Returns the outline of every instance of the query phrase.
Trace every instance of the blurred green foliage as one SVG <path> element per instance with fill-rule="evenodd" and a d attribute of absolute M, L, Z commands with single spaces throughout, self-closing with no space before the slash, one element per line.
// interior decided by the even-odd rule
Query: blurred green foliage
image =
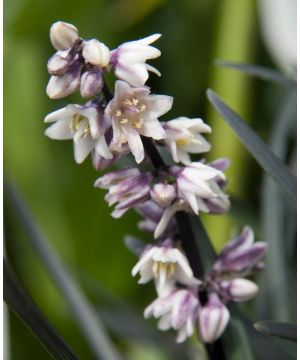
<path fill-rule="evenodd" d="M 78 281 L 84 282 L 84 277 L 91 278 L 116 295 L 132 303 L 141 315 L 143 307 L 153 299 L 154 292 L 150 284 L 141 289 L 131 277 L 130 271 L 136 259 L 123 245 L 123 234 L 131 234 L 147 239 L 135 229 L 138 216 L 131 211 L 118 221 L 110 218 L 110 211 L 103 199 L 104 192 L 92 187 L 98 175 L 88 159 L 81 167 L 74 163 L 71 142 L 55 142 L 45 137 L 43 119 L 46 114 L 69 103 L 79 101 L 76 95 L 57 101 L 50 101 L 44 92 L 49 77 L 46 70 L 47 60 L 53 52 L 48 36 L 50 25 L 59 19 L 75 24 L 79 28 L 81 37 L 96 37 L 112 48 L 125 41 L 135 39 L 159 32 L 163 35 L 157 44 L 163 54 L 154 64 L 163 73 L 161 78 L 152 76 L 149 83 L 154 92 L 174 96 L 174 107 L 164 119 L 170 119 L 183 115 L 202 118 L 213 126 L 213 133 L 209 138 L 214 148 L 209 159 L 228 155 L 232 160 L 232 166 L 228 173 L 229 179 L 229 189 L 235 200 L 232 211 L 225 217 L 205 216 L 205 223 L 216 248 L 220 248 L 233 232 L 247 221 L 260 233 L 258 216 L 260 203 L 261 170 L 206 100 L 205 91 L 209 86 L 215 90 L 267 140 L 274 110 L 282 90 L 233 71 L 215 66 L 214 61 L 218 59 L 271 65 L 270 61 L 262 45 L 258 25 L 256 5 L 254 1 L 226 0 L 184 0 L 120 0 L 60 1 L 14 0 L 5 2 L 4 91 L 4 169 L 6 179 L 15 183 L 20 189 L 29 205 L 36 220 L 66 264 L 86 276 L 79 276 Z M 29 246 L 20 228 L 9 218 L 5 221 L 6 231 L 6 250 L 25 286 L 37 303 L 82 359 L 92 359 L 91 354 L 63 300 Z M 10 329 L 11 359 L 49 359 L 48 355 L 15 317 L 10 315 Z M 131 359 L 140 359 L 146 345 L 118 340 L 120 347 Z M 166 355 L 151 347 L 147 351 L 147 359 L 168 359 Z"/>

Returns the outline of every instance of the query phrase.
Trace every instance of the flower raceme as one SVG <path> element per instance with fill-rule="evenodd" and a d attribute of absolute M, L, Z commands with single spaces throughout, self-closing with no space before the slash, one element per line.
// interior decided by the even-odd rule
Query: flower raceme
<path fill-rule="evenodd" d="M 174 214 L 178 211 L 194 212 L 196 215 L 201 211 L 206 212 L 210 212 L 210 207 L 206 204 L 212 199 L 224 198 L 223 213 L 229 208 L 229 202 L 228 198 L 223 192 L 218 184 L 218 181 L 225 181 L 225 176 L 222 171 L 210 166 L 199 162 L 195 162 L 183 167 L 171 167 L 169 172 L 162 171 L 158 174 L 149 172 L 140 173 L 137 169 L 129 169 L 123 173 L 126 178 L 117 179 L 120 187 L 116 188 L 116 179 L 112 182 L 106 181 L 110 175 L 114 180 L 114 175 L 119 171 L 108 173 L 97 181 L 95 185 L 97 187 L 109 189 L 109 193 L 113 192 L 113 203 L 109 194 L 106 198 L 110 205 L 118 202 L 116 209 L 119 217 L 126 211 L 119 212 L 118 210 L 125 209 L 124 200 L 126 198 L 126 209 L 132 206 L 140 205 L 151 198 L 153 202 L 163 209 L 154 233 L 154 237 L 157 238 L 163 234 Z M 173 177 L 173 181 L 170 185 L 166 182 L 170 176 Z M 128 184 L 124 188 L 122 184 Z M 115 218 L 116 214 L 114 211 L 113 215 Z M 134 198 L 134 202 L 129 200 Z M 123 188 L 127 190 L 124 192 Z"/>
<path fill-rule="evenodd" d="M 147 319 L 152 315 L 156 318 L 161 318 L 157 326 L 162 330 L 173 329 L 178 330 L 177 342 L 181 342 L 194 333 L 194 327 L 197 327 L 199 339 L 206 343 L 213 343 L 222 335 L 230 319 L 230 313 L 226 306 L 227 302 L 242 302 L 250 299 L 257 294 L 258 288 L 255 283 L 247 279 L 242 278 L 242 274 L 237 271 L 226 278 L 225 272 L 228 265 L 220 267 L 225 255 L 230 257 L 237 253 L 245 257 L 245 250 L 249 255 L 242 265 L 234 260 L 229 269 L 242 270 L 244 274 L 250 274 L 249 268 L 256 269 L 258 264 L 263 264 L 262 259 L 265 254 L 266 247 L 262 242 L 253 243 L 254 239 L 252 230 L 246 226 L 239 236 L 223 248 L 210 273 L 206 275 L 202 281 L 195 278 L 185 256 L 174 244 L 178 234 L 165 240 L 160 246 L 147 246 L 142 253 L 138 262 L 132 270 L 133 277 L 140 271 L 141 277 L 138 283 L 143 284 L 154 279 L 158 298 L 145 309 L 144 315 Z M 204 291 L 207 295 L 207 299 L 203 299 L 199 294 Z M 175 264 L 178 272 L 175 274 Z M 259 249 L 259 253 L 255 250 Z"/>
<path fill-rule="evenodd" d="M 171 109 L 174 100 L 171 96 L 151 94 L 149 87 L 145 86 L 150 71 L 160 76 L 160 72 L 146 62 L 159 56 L 161 51 L 150 45 L 161 36 L 155 34 L 139 40 L 127 42 L 111 50 L 98 39 L 80 39 L 77 28 L 71 24 L 59 21 L 50 28 L 50 40 L 56 52 L 49 60 L 47 66 L 50 77 L 46 91 L 51 99 L 60 99 L 80 90 L 81 98 L 92 98 L 83 105 L 68 105 L 47 115 L 44 122 L 52 123 L 44 132 L 49 138 L 61 140 L 73 139 L 75 162 L 82 163 L 91 152 L 93 165 L 96 170 L 103 170 L 115 163 L 123 156 L 132 153 L 136 163 L 140 164 L 146 159 L 143 137 L 148 137 L 147 148 L 151 145 L 153 153 L 159 152 L 156 146 L 164 147 L 170 154 L 176 165 L 156 165 L 155 171 L 147 171 L 133 167 L 107 172 L 94 183 L 96 187 L 109 190 L 104 198 L 110 206 L 115 205 L 112 216 L 119 219 L 131 207 L 145 218 L 138 223 L 138 228 L 152 234 L 157 241 L 154 245 L 140 246 L 139 260 L 132 270 L 132 276 L 140 274 L 139 284 L 143 284 L 153 280 L 158 297 L 145 309 L 145 317 L 160 318 L 158 326 L 161 330 L 173 329 L 177 331 L 177 342 L 183 342 L 197 330 L 199 339 L 206 343 L 212 343 L 222 335 L 231 317 L 225 304 L 232 301 L 239 302 L 252 298 L 258 291 L 257 285 L 244 277 L 263 269 L 264 264 L 262 260 L 266 252 L 266 244 L 259 242 L 254 243 L 254 236 L 250 227 L 245 227 L 241 234 L 224 247 L 209 273 L 197 280 L 190 265 L 190 255 L 174 216 L 176 212 L 183 211 L 197 215 L 201 212 L 221 214 L 229 210 L 230 202 L 224 191 L 227 181 L 224 173 L 230 162 L 225 158 L 209 163 L 191 160 L 191 155 L 205 153 L 212 148 L 202 135 L 211 132 L 211 128 L 199 118 L 179 117 L 169 121 L 160 122 L 159 118 Z M 113 96 L 108 89 L 103 76 L 111 70 L 117 79 Z"/>
<path fill-rule="evenodd" d="M 50 37 L 53 47 L 58 51 L 49 59 L 48 66 L 48 70 L 51 77 L 47 87 L 47 93 L 50 98 L 57 99 L 67 96 L 80 89 L 81 97 L 91 97 L 101 90 L 103 85 L 103 73 L 113 70 L 116 77 L 127 82 L 133 86 L 143 86 L 148 78 L 148 71 L 151 71 L 159 75 L 161 74 L 155 68 L 146 63 L 146 60 L 155 58 L 160 56 L 160 50 L 148 45 L 160 37 L 159 34 L 152 35 L 143 39 L 122 44 L 117 49 L 110 51 L 108 47 L 103 43 L 96 39 L 84 40 L 79 37 L 77 28 L 70 24 L 59 21 L 52 25 L 50 32 Z"/>

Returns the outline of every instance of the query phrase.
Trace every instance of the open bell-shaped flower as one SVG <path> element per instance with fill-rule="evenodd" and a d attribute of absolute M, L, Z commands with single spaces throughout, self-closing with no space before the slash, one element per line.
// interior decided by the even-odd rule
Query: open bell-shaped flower
<path fill-rule="evenodd" d="M 170 110 L 173 101 L 173 97 L 162 95 L 150 95 L 150 91 L 148 87 L 134 88 L 123 81 L 117 81 L 115 85 L 115 93 L 114 97 L 110 102 L 105 110 L 106 116 L 112 121 L 113 133 L 113 145 L 121 147 L 124 143 L 128 145 L 134 156 L 137 163 L 139 163 L 143 160 L 145 155 L 141 135 L 158 140 L 165 138 L 165 131 L 157 118 Z"/>
<path fill-rule="evenodd" d="M 95 186 L 104 189 L 109 189 L 108 193 L 105 197 L 105 199 L 109 204 L 111 206 L 117 203 L 111 215 L 115 218 L 120 218 L 129 208 L 145 202 L 149 198 L 150 186 L 149 184 L 152 178 L 152 173 L 141 172 L 136 168 L 127 168 L 129 169 L 116 170 L 108 173 L 96 180 Z"/>
<path fill-rule="evenodd" d="M 184 164 L 191 163 L 189 154 L 192 153 L 192 154 L 201 153 L 209 151 L 211 147 L 210 145 L 200 133 L 211 133 L 211 128 L 207 125 L 199 118 L 191 119 L 184 117 L 180 117 L 178 118 L 164 123 L 164 127 L 166 132 L 166 137 L 164 141 L 170 151 L 175 162 L 180 162 Z"/>
<path fill-rule="evenodd" d="M 159 297 L 146 308 L 144 312 L 144 317 L 148 318 L 153 315 L 156 318 L 160 318 L 158 325 L 159 330 L 167 330 L 172 328 L 178 331 L 176 342 L 181 343 L 189 337 L 193 335 L 196 321 L 199 313 L 200 305 L 199 301 L 197 297 L 197 292 L 191 288 L 189 289 L 174 289 L 171 293 L 164 297 Z"/>
<path fill-rule="evenodd" d="M 132 270 L 132 275 L 134 276 L 139 272 L 141 276 L 139 281 L 140 285 L 146 283 L 153 279 L 155 280 L 156 288 L 159 296 L 165 296 L 171 292 L 174 288 L 176 281 L 189 286 L 198 286 L 201 282 L 193 276 L 193 272 L 186 257 L 182 251 L 177 248 L 174 248 L 170 239 L 166 239 L 160 246 L 150 246 L 145 249 L 137 263 Z"/>
<path fill-rule="evenodd" d="M 100 155 L 108 159 L 112 158 L 112 155 L 107 145 L 105 138 L 106 125 L 104 120 L 103 113 L 95 103 L 90 102 L 83 106 L 79 105 L 71 105 L 48 114 L 45 119 L 45 122 L 53 122 L 55 123 L 46 129 L 45 133 L 49 138 L 60 140 L 73 139 L 74 143 L 74 155 L 76 163 L 82 163 L 88 155 L 93 149 Z"/>
<path fill-rule="evenodd" d="M 117 78 L 126 82 L 133 86 L 143 86 L 149 77 L 148 71 L 151 71 L 160 76 L 158 70 L 146 63 L 147 60 L 157 58 L 161 54 L 159 50 L 149 45 L 158 39 L 162 35 L 158 34 L 155 34 L 140 40 L 127 42 L 126 42 L 111 52 L 111 58 L 110 63 Z"/>

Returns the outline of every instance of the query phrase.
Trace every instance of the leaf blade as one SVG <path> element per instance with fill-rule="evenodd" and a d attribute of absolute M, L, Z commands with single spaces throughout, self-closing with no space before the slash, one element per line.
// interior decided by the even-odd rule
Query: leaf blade
<path fill-rule="evenodd" d="M 261 333 L 281 338 L 292 341 L 297 341 L 297 326 L 293 324 L 287 323 L 282 323 L 267 321 L 261 321 L 263 322 L 258 322 L 254 324 L 255 329 Z"/>
<path fill-rule="evenodd" d="M 260 138 L 242 119 L 221 100 L 215 92 L 208 88 L 207 93 L 207 97 L 217 111 L 223 118 L 226 122 L 233 130 L 248 150 L 262 167 L 273 179 L 287 196 L 295 208 L 296 206 L 296 199 L 297 189 L 296 178 L 289 168 L 280 160 Z"/>
<path fill-rule="evenodd" d="M 228 68 L 242 72 L 248 75 L 256 77 L 261 79 L 270 81 L 286 85 L 295 85 L 295 82 L 293 80 L 286 77 L 280 73 L 272 69 L 258 65 L 250 64 L 239 63 L 221 60 L 218 59 L 215 61 L 216 65 L 223 67 Z"/>

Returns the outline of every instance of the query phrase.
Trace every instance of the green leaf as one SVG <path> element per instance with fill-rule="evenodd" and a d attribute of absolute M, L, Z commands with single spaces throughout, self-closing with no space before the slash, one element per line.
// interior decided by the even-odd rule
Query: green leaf
<path fill-rule="evenodd" d="M 260 279 L 261 294 L 257 302 L 258 318 L 276 319 L 276 321 L 291 321 L 292 317 L 291 294 L 289 286 L 292 282 L 292 278 L 289 276 L 288 265 L 291 258 L 287 257 L 288 239 L 288 231 L 293 230 L 293 225 L 292 221 L 296 218 L 295 213 L 295 209 L 291 208 L 279 190 L 277 185 L 265 174 L 263 181 L 262 194 L 262 210 L 261 214 L 262 228 L 262 240 L 269 244 L 268 255 L 266 261 L 266 268 Z M 283 159 L 287 157 L 288 147 L 288 141 L 294 127 L 294 121 L 296 117 L 296 93 L 295 89 L 289 89 L 278 103 L 274 124 L 272 128 L 270 139 L 270 147 L 279 158 Z M 271 296 L 276 292 L 276 296 Z"/>
<path fill-rule="evenodd" d="M 274 336 L 293 341 L 297 342 L 297 326 L 294 324 L 284 323 L 280 323 L 268 321 L 264 321 L 262 322 L 258 322 L 254 324 L 255 329 L 261 333 L 269 335 Z"/>
<path fill-rule="evenodd" d="M 238 63 L 220 60 L 216 60 L 215 63 L 219 66 L 233 69 L 261 79 L 270 81 L 286 85 L 296 85 L 295 81 L 286 77 L 280 73 L 272 69 L 257 65 L 249 64 Z"/>
<path fill-rule="evenodd" d="M 12 210 L 14 214 L 22 226 L 26 234 L 31 245 L 38 255 L 41 261 L 57 285 L 69 306 L 79 327 L 95 355 L 96 359 L 102 359 L 119 360 L 121 357 L 108 337 L 104 327 L 94 308 L 90 305 L 89 301 L 75 282 L 64 265 L 56 255 L 49 242 L 41 233 L 30 217 L 29 212 L 20 196 L 13 187 L 10 185 L 5 187 L 5 194 L 7 198 L 7 204 Z"/>
<path fill-rule="evenodd" d="M 278 158 L 253 130 L 233 111 L 210 89 L 207 92 L 208 99 L 227 123 L 235 132 L 244 145 L 262 167 L 273 179 L 279 186 L 283 192 L 288 198 L 295 208 L 296 206 L 296 191 L 297 189 L 296 178 L 289 168 Z"/>
<path fill-rule="evenodd" d="M 33 301 L 20 282 L 12 268 L 4 259 L 3 273 L 4 273 L 3 279 L 4 281 L 3 287 L 4 299 L 9 307 L 33 333 L 52 356 L 54 359 L 65 360 L 75 360 L 79 358 L 73 351 L 53 326 L 49 322 L 48 320 Z"/>

